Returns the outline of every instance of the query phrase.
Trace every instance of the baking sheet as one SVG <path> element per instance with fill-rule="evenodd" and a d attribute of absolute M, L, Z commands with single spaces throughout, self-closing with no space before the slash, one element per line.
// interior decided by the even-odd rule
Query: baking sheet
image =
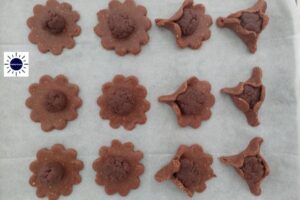
<path fill-rule="evenodd" d="M 60 143 L 77 150 L 79 159 L 84 160 L 85 168 L 81 172 L 82 182 L 73 188 L 73 193 L 69 196 L 60 199 L 86 200 L 95 199 L 119 199 L 120 195 L 107 196 L 103 188 L 94 183 L 95 173 L 90 165 L 97 158 L 99 146 L 110 145 L 111 140 L 116 138 L 124 141 L 132 141 L 136 147 L 144 152 L 145 173 L 141 177 L 141 184 L 138 190 L 133 190 L 125 199 L 153 199 L 168 200 L 190 199 L 170 182 L 156 183 L 153 177 L 156 171 L 170 160 L 179 145 L 197 143 L 201 144 L 207 152 L 214 156 L 213 168 L 217 177 L 207 182 L 207 189 L 201 194 L 196 193 L 192 199 L 252 199 L 295 200 L 300 198 L 299 185 L 299 147 L 296 116 L 297 102 L 295 91 L 295 76 L 296 68 L 294 42 L 296 35 L 294 27 L 296 16 L 296 6 L 294 0 L 269 0 L 267 13 L 270 17 L 270 23 L 259 39 L 258 50 L 255 55 L 250 54 L 242 42 L 230 30 L 217 28 L 215 24 L 211 27 L 212 33 L 211 39 L 205 42 L 200 50 L 181 50 L 177 48 L 172 34 L 168 30 L 156 28 L 155 24 L 149 32 L 151 39 L 138 56 L 119 57 L 111 51 L 107 51 L 99 46 L 99 38 L 94 34 L 93 29 L 97 22 L 96 13 L 107 6 L 108 0 L 68 0 L 81 15 L 79 23 L 82 29 L 81 35 L 76 38 L 76 47 L 71 50 L 65 50 L 62 55 L 42 54 L 26 39 L 29 32 L 25 20 L 32 15 L 32 9 L 35 4 L 46 2 L 42 0 L 0 0 L 0 51 L 30 51 L 30 76 L 26 78 L 0 78 L 0 199 L 16 200 L 21 199 L 37 199 L 34 188 L 27 183 L 31 174 L 28 168 L 38 149 Z M 46 133 L 40 130 L 40 124 L 32 122 L 29 117 L 30 111 L 24 104 L 29 94 L 27 89 L 30 84 L 38 81 L 39 77 L 45 74 L 55 75 L 63 73 L 72 81 L 81 87 L 80 95 L 84 105 L 78 110 L 79 116 L 75 121 L 69 122 L 65 130 Z M 101 93 L 102 84 L 112 79 L 114 75 L 119 74 L 136 75 L 148 90 L 148 99 L 151 103 L 151 108 L 147 115 L 148 119 L 147 123 L 129 132 L 121 128 L 117 130 L 110 128 L 108 122 L 100 119 L 98 114 L 99 110 L 95 100 Z M 175 115 L 169 106 L 157 102 L 157 97 L 174 91 L 184 80 L 193 75 L 212 83 L 212 91 L 216 98 L 216 103 L 212 109 L 213 114 L 210 120 L 203 123 L 201 129 L 179 128 L 176 121 Z M 262 152 L 271 167 L 271 174 L 262 183 L 263 193 L 258 197 L 251 195 L 246 185 L 232 168 L 222 165 L 217 159 L 220 155 L 237 153 L 245 148 L 251 138 L 257 136 L 264 137 Z M 263 69 L 263 81 L 267 89 L 266 99 L 260 111 L 261 126 L 254 128 L 248 126 L 243 114 L 235 108 L 229 97 L 220 94 L 219 90 L 225 86 L 235 86 L 239 81 L 249 79 L 252 67 L 257 65 Z M 204 3 L 208 12 L 215 21 L 218 16 L 225 16 L 240 9 L 246 8 L 254 4 L 255 0 L 238 1 L 234 0 L 195 0 L 196 3 Z M 158 17 L 167 17 L 173 14 L 181 4 L 182 0 L 137 0 L 138 3 L 147 7 L 149 16 L 152 21 Z"/>

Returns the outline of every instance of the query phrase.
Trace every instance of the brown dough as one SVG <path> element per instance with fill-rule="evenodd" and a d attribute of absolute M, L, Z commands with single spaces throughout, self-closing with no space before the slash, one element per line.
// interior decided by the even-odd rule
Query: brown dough
<path fill-rule="evenodd" d="M 254 87 L 250 85 L 245 85 L 242 94 L 239 95 L 239 98 L 241 98 L 245 100 L 249 105 L 249 108 L 252 109 L 253 109 L 256 103 L 260 101 L 261 95 L 261 87 Z"/>
<path fill-rule="evenodd" d="M 100 114 L 101 118 L 110 120 L 110 126 L 113 128 L 118 128 L 121 126 L 128 130 L 131 130 L 135 128 L 136 124 L 142 124 L 146 123 L 147 118 L 145 113 L 150 109 L 150 103 L 146 100 L 147 92 L 146 88 L 140 85 L 137 77 L 133 76 L 125 77 L 122 75 L 116 75 L 111 82 L 105 83 L 102 88 L 103 94 L 98 98 L 97 102 L 101 109 Z"/>
<path fill-rule="evenodd" d="M 101 167 L 103 178 L 109 181 L 110 182 L 116 183 L 121 182 L 127 179 L 129 176 L 131 172 L 132 168 L 130 164 L 124 157 L 120 156 L 110 156 L 112 157 L 108 157 L 103 163 L 102 167 Z"/>
<path fill-rule="evenodd" d="M 29 91 L 31 95 L 26 101 L 26 106 L 31 109 L 31 119 L 35 122 L 40 122 L 42 130 L 46 131 L 50 131 L 54 129 L 63 130 L 66 126 L 68 121 L 73 120 L 77 118 L 77 109 L 81 106 L 82 102 L 78 95 L 79 91 L 79 87 L 76 85 L 68 82 L 68 78 L 62 75 L 59 75 L 54 78 L 48 75 L 43 75 L 40 79 L 39 83 L 35 83 L 29 86 Z"/>
<path fill-rule="evenodd" d="M 176 92 L 170 95 L 163 96 L 159 97 L 159 101 L 170 105 L 175 112 L 177 117 L 178 124 L 183 127 L 188 126 L 195 128 L 199 128 L 203 120 L 207 120 L 210 118 L 211 114 L 210 108 L 214 105 L 215 101 L 214 97 L 211 93 L 211 86 L 209 82 L 205 81 L 201 81 L 195 77 L 191 77 L 178 88 Z"/>
<path fill-rule="evenodd" d="M 155 19 L 157 26 L 167 28 L 175 34 L 177 44 L 180 48 L 184 48 L 189 47 L 193 49 L 197 49 L 201 47 L 203 41 L 210 39 L 211 32 L 209 28 L 212 24 L 212 19 L 209 15 L 205 15 L 205 9 L 204 5 L 200 4 L 193 5 L 193 0 L 185 0 L 180 8 L 171 18 L 167 19 Z"/>
<path fill-rule="evenodd" d="M 40 4 L 36 5 L 33 9 L 34 15 L 27 20 L 27 24 L 31 31 L 28 37 L 32 43 L 37 45 L 40 52 L 45 53 L 49 51 L 55 55 L 61 54 L 64 48 L 72 49 L 75 45 L 75 40 L 72 38 L 79 35 L 82 29 L 76 24 L 80 17 L 80 16 L 77 12 L 72 10 L 72 6 L 67 3 L 60 3 L 55 0 L 48 0 L 45 6 Z"/>
<path fill-rule="evenodd" d="M 147 44 L 149 40 L 149 36 L 147 32 L 151 27 L 151 21 L 147 17 L 147 11 L 145 7 L 140 5 L 136 5 L 135 0 L 125 0 L 123 4 L 117 0 L 111 0 L 109 4 L 109 8 L 107 9 L 100 10 L 97 14 L 99 22 L 94 29 L 95 33 L 101 38 L 101 43 L 104 48 L 110 50 L 114 50 L 118 55 L 123 56 L 129 53 L 136 55 L 141 52 L 141 46 Z"/>
<path fill-rule="evenodd" d="M 125 87 L 124 87 L 117 88 L 119 89 L 109 91 L 109 92 L 107 95 L 106 103 L 109 108 L 114 114 L 119 115 L 123 115 L 125 116 L 129 114 L 134 110 L 137 103 L 136 100 L 136 95 L 135 95 L 133 90 L 129 88 Z"/>
<path fill-rule="evenodd" d="M 248 48 L 251 53 L 255 53 L 257 49 L 257 41 L 260 34 L 265 28 L 269 21 L 269 17 L 265 14 L 267 7 L 267 3 L 263 0 L 258 0 L 256 4 L 250 8 L 236 12 L 236 13 L 232 14 L 225 18 L 221 17 L 217 18 L 217 25 L 222 28 L 225 27 L 230 29 L 236 33 L 244 42 Z"/>
<path fill-rule="evenodd" d="M 236 87 L 230 88 L 223 88 L 221 91 L 222 93 L 229 94 L 237 108 L 241 110 L 245 115 L 250 126 L 258 126 L 260 123 L 258 117 L 258 112 L 265 98 L 265 87 L 262 83 L 262 70 L 258 67 L 254 67 L 253 70 L 251 77 L 247 81 L 243 82 L 240 82 Z"/>
<path fill-rule="evenodd" d="M 140 151 L 134 151 L 134 145 L 130 142 L 122 144 L 119 140 L 113 140 L 110 147 L 104 146 L 100 148 L 99 153 L 100 157 L 93 162 L 93 168 L 96 172 L 96 183 L 100 185 L 105 187 L 106 193 L 110 195 L 118 193 L 122 196 L 127 196 L 130 190 L 139 188 L 140 182 L 139 176 L 141 176 L 144 171 L 144 166 L 139 162 L 143 157 L 143 153 Z"/>
<path fill-rule="evenodd" d="M 243 12 L 240 18 L 241 22 L 241 26 L 250 31 L 253 31 L 257 33 L 260 33 L 262 29 L 262 18 L 258 15 L 260 14 L 255 13 L 251 13 Z"/>
<path fill-rule="evenodd" d="M 255 195 L 260 195 L 261 193 L 261 189 L 260 187 L 261 183 L 266 176 L 268 176 L 270 171 L 267 163 L 264 159 L 260 153 L 260 147 L 263 141 L 263 139 L 259 137 L 256 137 L 251 140 L 247 148 L 239 154 L 231 156 L 224 156 L 220 157 L 221 162 L 227 165 L 230 165 L 235 168 L 235 169 L 238 173 L 247 183 L 251 192 Z"/>
<path fill-rule="evenodd" d="M 37 188 L 36 194 L 39 198 L 48 197 L 49 200 L 57 200 L 61 195 L 66 196 L 70 195 L 73 189 L 73 185 L 81 183 L 81 177 L 79 173 L 83 168 L 84 166 L 82 161 L 75 159 L 77 158 L 77 154 L 76 150 L 72 149 L 65 149 L 64 145 L 58 144 L 54 144 L 50 149 L 44 148 L 40 149 L 37 153 L 37 160 L 33 161 L 30 165 L 30 169 L 34 175 L 31 176 L 29 181 L 32 186 Z"/>
<path fill-rule="evenodd" d="M 125 39 L 129 37 L 135 30 L 136 28 L 136 24 L 134 20 L 127 15 L 125 14 L 116 13 L 112 13 L 108 18 L 108 26 L 114 38 L 119 39 Z"/>
<path fill-rule="evenodd" d="M 47 31 L 52 32 L 50 33 L 57 34 L 62 33 L 66 26 L 66 22 L 65 18 L 52 10 L 50 10 L 45 14 L 44 18 L 42 22 L 43 28 Z"/>
<path fill-rule="evenodd" d="M 66 95 L 62 92 L 58 90 L 49 90 L 49 91 L 45 97 L 45 109 L 49 112 L 54 113 L 62 111 L 66 108 L 68 104 L 68 100 Z"/>
<path fill-rule="evenodd" d="M 65 170 L 63 166 L 58 162 L 51 162 L 47 163 L 43 166 L 41 168 L 38 173 L 38 180 L 45 186 L 52 186 L 58 183 L 63 179 L 65 172 Z"/>
<path fill-rule="evenodd" d="M 181 111 L 183 115 L 198 115 L 202 113 L 203 109 L 205 109 L 205 103 L 206 99 L 207 99 L 205 94 L 201 92 L 201 90 L 195 87 L 191 87 L 187 88 L 186 92 L 182 93 L 183 94 L 178 95 L 176 102 Z"/>
<path fill-rule="evenodd" d="M 200 145 L 194 144 L 195 145 L 188 146 L 182 145 L 179 147 L 175 156 L 167 165 L 162 168 L 156 173 L 155 178 L 158 182 L 160 182 L 171 179 L 175 185 L 181 190 L 191 197 L 193 196 L 194 192 L 203 192 L 206 188 L 205 182 L 214 177 L 216 177 L 211 167 L 213 160 L 211 155 L 205 153 Z"/>

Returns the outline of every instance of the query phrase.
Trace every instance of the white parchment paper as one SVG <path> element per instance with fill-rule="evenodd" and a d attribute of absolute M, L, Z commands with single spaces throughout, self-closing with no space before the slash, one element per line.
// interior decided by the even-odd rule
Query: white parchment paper
<path fill-rule="evenodd" d="M 295 88 L 295 75 L 296 69 L 294 44 L 296 33 L 294 26 L 296 18 L 296 6 L 294 0 L 269 0 L 267 13 L 270 17 L 270 23 L 260 37 L 256 54 L 250 54 L 245 46 L 233 32 L 227 29 L 220 29 L 213 25 L 211 39 L 205 42 L 200 50 L 177 49 L 173 35 L 169 31 L 153 26 L 149 32 L 151 39 L 138 56 L 119 57 L 112 51 L 105 50 L 99 45 L 100 40 L 92 30 L 97 22 L 96 14 L 98 10 L 107 7 L 108 0 L 66 0 L 82 15 L 79 24 L 82 29 L 81 35 L 75 39 L 77 43 L 74 49 L 64 51 L 62 55 L 41 54 L 35 45 L 31 44 L 27 38 L 29 31 L 26 25 L 27 18 L 31 16 L 33 6 L 38 3 L 44 3 L 44 0 L 0 0 L 0 52 L 9 51 L 30 51 L 30 78 L 0 78 L 0 200 L 28 200 L 37 199 L 34 188 L 27 183 L 31 174 L 27 166 L 34 160 L 36 152 L 43 147 L 49 147 L 56 143 L 62 143 L 68 148 L 75 148 L 78 152 L 78 158 L 84 161 L 85 167 L 81 172 L 82 182 L 73 188 L 73 193 L 69 196 L 60 199 L 88 200 L 103 199 L 119 199 L 120 195 L 107 196 L 103 188 L 94 183 L 95 173 L 91 167 L 92 163 L 98 156 L 98 149 L 103 145 L 110 145 L 111 140 L 115 138 L 125 141 L 132 141 L 136 147 L 144 152 L 145 173 L 141 177 L 141 184 L 138 190 L 134 190 L 124 199 L 145 199 L 174 200 L 189 199 L 185 194 L 180 192 L 171 182 L 157 183 L 153 177 L 156 171 L 170 160 L 179 145 L 200 143 L 206 151 L 214 156 L 213 168 L 217 177 L 207 182 L 207 189 L 201 194 L 195 194 L 193 199 L 209 200 L 214 199 L 222 200 L 235 199 L 296 200 L 300 198 L 299 185 L 299 148 L 296 117 L 297 103 Z M 79 116 L 75 121 L 69 122 L 67 127 L 62 131 L 43 132 L 38 123 L 33 123 L 29 118 L 30 111 L 24 104 L 29 95 L 27 86 L 38 81 L 43 74 L 57 75 L 63 74 L 69 77 L 70 81 L 79 85 L 83 106 L 78 110 Z M 151 109 L 147 114 L 148 120 L 146 124 L 128 132 L 121 128 L 117 130 L 111 129 L 107 121 L 101 120 L 98 115 L 99 109 L 95 101 L 101 93 L 101 86 L 119 73 L 126 75 L 136 75 L 148 90 L 147 98 L 151 103 Z M 203 123 L 201 129 L 178 128 L 174 112 L 167 105 L 158 103 L 157 96 L 173 92 L 184 81 L 193 75 L 210 82 L 217 102 L 212 109 L 213 114 L 210 120 Z M 265 139 L 261 150 L 271 168 L 271 173 L 262 184 L 263 192 L 261 196 L 255 197 L 249 191 L 246 184 L 232 168 L 222 165 L 217 158 L 221 155 L 235 154 L 244 149 L 250 140 L 257 135 Z M 243 114 L 236 109 L 228 96 L 220 94 L 219 90 L 225 86 L 234 86 L 240 81 L 248 79 L 252 68 L 258 64 L 263 70 L 263 81 L 267 89 L 266 99 L 260 111 L 261 126 L 254 128 L 248 126 Z M 256 0 L 195 0 L 196 3 L 204 3 L 208 12 L 215 21 L 218 16 L 225 16 L 240 9 L 246 8 L 254 4 Z M 158 17 L 168 17 L 174 13 L 181 4 L 182 0 L 137 0 L 138 3 L 147 7 L 149 16 L 152 21 Z"/>

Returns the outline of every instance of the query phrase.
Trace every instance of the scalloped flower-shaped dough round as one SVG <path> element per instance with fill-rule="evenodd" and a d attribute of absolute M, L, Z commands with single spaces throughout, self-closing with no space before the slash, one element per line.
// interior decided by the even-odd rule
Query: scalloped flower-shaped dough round
<path fill-rule="evenodd" d="M 126 196 L 132 189 L 136 189 L 140 186 L 140 181 L 139 176 L 143 175 L 144 169 L 144 165 L 139 162 L 143 157 L 143 152 L 134 150 L 134 145 L 130 142 L 122 144 L 119 140 L 113 140 L 110 147 L 104 146 L 100 148 L 99 153 L 100 157 L 93 162 L 93 168 L 96 172 L 96 183 L 100 185 L 105 187 L 106 193 L 110 195 L 118 193 L 122 196 Z"/>
<path fill-rule="evenodd" d="M 60 3 L 55 0 L 48 0 L 45 6 L 40 4 L 36 5 L 33 9 L 34 15 L 27 20 L 27 24 L 31 31 L 28 37 L 29 41 L 37 45 L 40 52 L 45 53 L 49 51 L 55 55 L 61 54 L 64 48 L 72 49 L 75 45 L 75 40 L 72 38 L 79 35 L 82 29 L 75 23 L 79 20 L 80 16 L 78 12 L 72 10 L 72 6 L 67 3 Z"/>
<path fill-rule="evenodd" d="M 135 0 L 125 0 L 123 4 L 117 0 L 112 0 L 109 4 L 109 8 L 107 9 L 100 10 L 97 14 L 99 22 L 94 29 L 95 33 L 101 38 L 101 43 L 104 48 L 110 50 L 114 50 L 118 55 L 123 56 L 129 53 L 136 55 L 141 52 L 141 46 L 146 44 L 149 40 L 149 36 L 147 32 L 151 27 L 151 21 L 147 17 L 147 11 L 145 7 L 140 5 L 136 5 Z"/>
<path fill-rule="evenodd" d="M 121 126 L 128 130 L 131 130 L 135 128 L 136 124 L 142 124 L 146 123 L 147 118 L 145 113 L 150 109 L 150 103 L 146 100 L 147 92 L 146 88 L 140 84 L 136 76 L 130 76 L 126 77 L 122 75 L 116 75 L 111 82 L 105 83 L 102 88 L 103 94 L 98 98 L 97 102 L 101 109 L 100 114 L 100 118 L 110 120 L 110 126 L 115 129 Z"/>
<path fill-rule="evenodd" d="M 77 158 L 77 154 L 76 150 L 72 149 L 67 149 L 61 144 L 54 144 L 50 149 L 46 148 L 40 149 L 37 153 L 37 159 L 30 164 L 30 170 L 33 174 L 30 178 L 29 182 L 32 187 L 37 187 L 36 194 L 39 198 L 48 197 L 49 200 L 56 200 L 62 195 L 67 196 L 71 194 L 73 189 L 73 185 L 81 183 L 81 177 L 79 172 L 83 169 L 84 165 L 82 161 L 75 159 Z"/>
<path fill-rule="evenodd" d="M 29 86 L 29 91 L 31 95 L 26 101 L 26 106 L 31 109 L 31 119 L 35 122 L 40 122 L 42 130 L 46 131 L 50 131 L 54 129 L 61 130 L 66 127 L 68 121 L 73 120 L 77 118 L 77 109 L 81 106 L 82 102 L 78 95 L 79 91 L 79 87 L 77 85 L 69 83 L 68 79 L 63 75 L 59 75 L 54 78 L 48 75 L 43 75 L 40 79 L 39 83 L 35 83 Z"/>

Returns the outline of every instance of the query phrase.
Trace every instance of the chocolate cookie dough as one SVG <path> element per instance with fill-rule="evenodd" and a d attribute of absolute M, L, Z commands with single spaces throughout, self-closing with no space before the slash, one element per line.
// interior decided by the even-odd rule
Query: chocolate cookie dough
<path fill-rule="evenodd" d="M 100 157 L 93 162 L 93 168 L 96 172 L 96 183 L 100 185 L 105 187 L 106 193 L 110 195 L 118 193 L 122 196 L 127 196 L 130 190 L 139 188 L 140 182 L 139 176 L 143 174 L 144 170 L 144 166 L 139 162 L 143 157 L 143 153 L 140 151 L 134 151 L 134 145 L 130 142 L 122 144 L 119 140 L 113 140 L 110 147 L 104 146 L 100 148 L 99 153 Z"/>
<path fill-rule="evenodd" d="M 258 112 L 265 98 L 265 87 L 262 83 L 262 70 L 258 67 L 253 68 L 253 69 L 251 77 L 245 82 L 240 82 L 236 87 L 232 88 L 223 88 L 221 91 L 222 93 L 229 94 L 237 108 L 241 110 L 245 115 L 250 126 L 258 126 L 260 123 L 258 117 Z"/>
<path fill-rule="evenodd" d="M 76 110 L 81 106 L 82 102 L 78 95 L 79 91 L 79 87 L 77 85 L 69 83 L 67 77 L 59 75 L 53 78 L 48 75 L 43 75 L 40 79 L 39 83 L 35 83 L 29 86 L 29 91 L 31 95 L 26 101 L 26 106 L 31 109 L 31 119 L 35 122 L 40 122 L 42 130 L 46 131 L 50 131 L 54 129 L 60 130 L 66 127 L 68 121 L 73 120 L 77 118 L 77 114 Z"/>
<path fill-rule="evenodd" d="M 265 14 L 267 7 L 267 3 L 263 0 L 258 0 L 256 4 L 250 8 L 236 12 L 236 13 L 232 14 L 225 18 L 221 17 L 217 18 L 217 24 L 220 28 L 224 27 L 228 28 L 235 32 L 244 42 L 248 48 L 251 53 L 255 53 L 257 49 L 257 41 L 260 34 L 265 28 L 269 21 L 269 17 Z"/>
<path fill-rule="evenodd" d="M 103 85 L 102 90 L 103 94 L 98 98 L 97 102 L 101 109 L 100 114 L 101 118 L 110 120 L 110 126 L 115 129 L 121 126 L 128 130 L 131 130 L 135 128 L 136 124 L 145 124 L 147 119 L 145 114 L 150 108 L 150 103 L 145 99 L 147 95 L 147 91 L 144 87 L 139 84 L 137 77 L 133 76 L 125 77 L 121 75 L 117 75 L 112 79 L 114 80 Z"/>
<path fill-rule="evenodd" d="M 212 24 L 212 19 L 209 15 L 205 15 L 205 9 L 204 5 L 200 4 L 193 5 L 193 0 L 185 0 L 180 8 L 171 18 L 167 19 L 155 19 L 157 26 L 167 28 L 175 34 L 177 44 L 180 48 L 184 48 L 189 47 L 193 49 L 197 49 L 201 47 L 203 41 L 210 39 L 211 32 L 209 28 Z"/>
<path fill-rule="evenodd" d="M 201 81 L 195 77 L 191 77 L 178 88 L 176 92 L 170 95 L 163 96 L 159 97 L 159 101 L 170 105 L 175 112 L 177 117 L 178 124 L 183 127 L 188 126 L 195 128 L 199 128 L 203 120 L 207 120 L 210 118 L 211 114 L 210 108 L 214 105 L 215 101 L 214 97 L 211 93 L 211 86 L 209 82 L 205 81 Z"/>
<path fill-rule="evenodd" d="M 94 29 L 95 33 L 101 38 L 101 43 L 104 48 L 110 50 L 114 49 L 118 55 L 123 56 L 129 53 L 136 55 L 141 51 L 141 45 L 145 45 L 149 41 L 149 37 L 147 32 L 151 27 L 151 21 L 147 17 L 147 11 L 145 7 L 140 5 L 136 5 L 135 0 L 125 0 L 123 4 L 117 0 L 111 0 L 108 9 L 100 10 L 97 14 L 99 22 Z"/>
<path fill-rule="evenodd" d="M 205 153 L 200 145 L 194 144 L 195 145 L 188 146 L 182 145 L 179 147 L 175 156 L 170 162 L 156 173 L 155 178 L 158 182 L 161 182 L 170 179 L 177 187 L 191 197 L 193 196 L 194 192 L 203 192 L 206 188 L 206 183 L 204 183 L 215 176 L 215 175 L 211 166 L 213 162 L 212 156 Z"/>
<path fill-rule="evenodd" d="M 32 186 L 37 188 L 36 194 L 39 198 L 48 197 L 49 200 L 56 200 L 62 195 L 67 196 L 71 194 L 73 189 L 73 185 L 81 183 L 81 177 L 79 173 L 83 168 L 84 166 L 82 161 L 76 159 L 77 155 L 76 150 L 72 149 L 66 149 L 63 145 L 59 144 L 55 144 L 50 149 L 44 148 L 39 150 L 37 154 L 37 160 L 33 161 L 30 165 L 30 169 L 33 174 L 30 178 L 30 183 Z"/>
<path fill-rule="evenodd" d="M 72 10 L 72 6 L 67 3 L 60 3 L 55 0 L 48 0 L 45 6 L 38 4 L 33 9 L 34 15 L 27 20 L 27 24 L 31 31 L 28 37 L 31 43 L 38 45 L 38 49 L 43 53 L 45 53 L 49 51 L 54 54 L 57 55 L 61 54 L 64 48 L 72 49 L 75 45 L 75 40 L 72 38 L 79 35 L 82 29 L 76 24 L 80 17 L 80 16 L 77 12 Z"/>
<path fill-rule="evenodd" d="M 255 195 L 260 195 L 262 191 L 261 190 L 260 186 L 262 181 L 265 177 L 269 175 L 269 166 L 260 153 L 260 147 L 263 141 L 263 139 L 259 137 L 255 137 L 257 138 L 252 139 L 246 149 L 240 153 L 236 155 L 230 156 L 226 156 L 220 157 L 221 162 L 227 165 L 232 165 L 230 166 L 234 167 L 237 172 L 247 183 L 251 192 Z"/>

